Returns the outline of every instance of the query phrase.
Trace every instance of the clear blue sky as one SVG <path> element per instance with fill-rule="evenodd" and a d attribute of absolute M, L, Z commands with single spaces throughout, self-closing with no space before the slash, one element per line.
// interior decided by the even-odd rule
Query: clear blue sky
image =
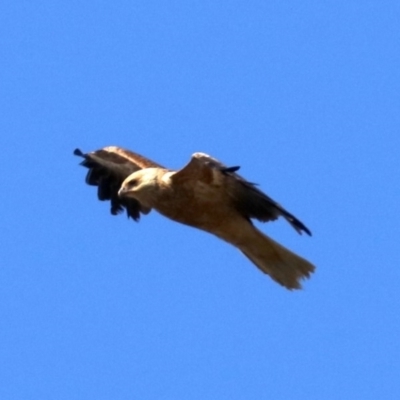
<path fill-rule="evenodd" d="M 2 175 L 0 225 L 0 399 L 78 400 L 83 399 L 276 399 L 400 399 L 399 243 L 400 187 L 400 3 L 396 1 L 115 1 L 4 1 L 0 7 L 0 166 Z M 97 201 L 94 189 L 83 184 L 85 172 L 71 152 L 78 146 L 86 152 L 107 145 L 122 145 L 172 168 L 181 168 L 195 151 L 207 152 L 231 165 L 242 165 L 241 173 L 301 219 L 313 231 L 313 237 L 300 236 L 283 221 L 257 226 L 274 238 L 313 262 L 318 270 L 302 292 L 288 292 L 262 274 L 234 248 L 205 233 L 172 222 L 153 212 L 136 224 L 123 216 L 111 217 L 108 204 Z"/>

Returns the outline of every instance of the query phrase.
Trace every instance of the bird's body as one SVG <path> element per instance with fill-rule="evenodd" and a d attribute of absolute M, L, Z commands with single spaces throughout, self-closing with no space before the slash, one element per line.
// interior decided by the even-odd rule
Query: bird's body
<path fill-rule="evenodd" d="M 85 158 L 83 165 L 90 169 L 87 178 L 87 183 L 99 186 L 99 198 L 111 200 L 113 214 L 126 207 L 129 216 L 138 220 L 140 213 L 147 213 L 153 208 L 169 219 L 206 231 L 237 247 L 260 269 L 271 276 L 277 282 L 290 289 L 300 288 L 300 280 L 309 277 L 315 267 L 304 259 L 291 252 L 262 233 L 251 223 L 251 218 L 256 218 L 262 221 L 274 220 L 281 215 L 300 233 L 304 231 L 311 234 L 302 223 L 254 186 L 235 173 L 239 167 L 227 168 L 220 162 L 203 153 L 195 153 L 188 165 L 178 171 L 168 170 L 134 153 L 115 147 L 109 147 L 92 153 L 84 154 L 78 150 L 74 153 Z M 136 156 L 141 157 L 139 162 Z"/>
<path fill-rule="evenodd" d="M 225 226 L 232 223 L 238 215 L 233 208 L 229 206 L 217 209 L 214 207 L 216 203 L 223 203 L 229 205 L 226 198 L 226 193 L 220 191 L 218 187 L 198 181 L 196 182 L 176 183 L 173 178 L 175 172 L 171 172 L 167 170 L 149 168 L 134 174 L 145 177 L 149 190 L 145 190 L 141 189 L 131 193 L 140 203 L 150 208 L 153 208 L 166 217 L 178 222 L 200 229 L 216 234 L 219 230 L 223 231 Z M 122 189 L 119 194 L 123 193 Z"/>

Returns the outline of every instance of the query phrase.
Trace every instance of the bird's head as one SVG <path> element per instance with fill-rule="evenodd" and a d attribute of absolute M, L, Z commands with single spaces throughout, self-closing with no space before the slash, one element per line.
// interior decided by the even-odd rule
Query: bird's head
<path fill-rule="evenodd" d="M 157 193 L 159 169 L 157 168 L 147 168 L 135 172 L 130 175 L 124 180 L 118 193 L 119 197 L 123 197 L 134 198 L 144 205 L 152 208 L 152 201 Z"/>

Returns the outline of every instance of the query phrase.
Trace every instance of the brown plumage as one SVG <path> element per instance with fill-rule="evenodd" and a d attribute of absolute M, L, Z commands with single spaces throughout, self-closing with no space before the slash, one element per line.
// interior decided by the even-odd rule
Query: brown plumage
<path fill-rule="evenodd" d="M 138 221 L 141 213 L 146 214 L 153 208 L 163 215 L 173 220 L 208 232 L 213 234 L 238 248 L 263 272 L 270 275 L 272 279 L 289 289 L 299 289 L 301 280 L 309 277 L 315 268 L 311 263 L 290 251 L 261 232 L 252 224 L 251 219 L 256 219 L 263 222 L 272 221 L 281 216 L 287 220 L 298 233 L 312 234 L 305 225 L 255 186 L 236 173 L 239 167 L 227 167 L 217 160 L 203 153 L 195 153 L 188 164 L 179 171 L 169 170 L 137 154 L 118 147 L 113 146 L 85 154 L 78 149 L 73 153 L 84 158 L 81 164 L 89 169 L 86 179 L 87 184 L 98 186 L 98 199 L 111 201 L 111 213 L 114 215 L 126 209 L 128 216 Z"/>

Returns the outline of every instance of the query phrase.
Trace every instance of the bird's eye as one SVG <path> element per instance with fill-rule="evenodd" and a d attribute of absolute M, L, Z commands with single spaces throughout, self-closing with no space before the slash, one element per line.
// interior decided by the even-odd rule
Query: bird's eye
<path fill-rule="evenodd" d="M 128 185 L 129 187 L 133 187 L 136 186 L 137 182 L 137 180 L 133 180 L 129 181 Z"/>

